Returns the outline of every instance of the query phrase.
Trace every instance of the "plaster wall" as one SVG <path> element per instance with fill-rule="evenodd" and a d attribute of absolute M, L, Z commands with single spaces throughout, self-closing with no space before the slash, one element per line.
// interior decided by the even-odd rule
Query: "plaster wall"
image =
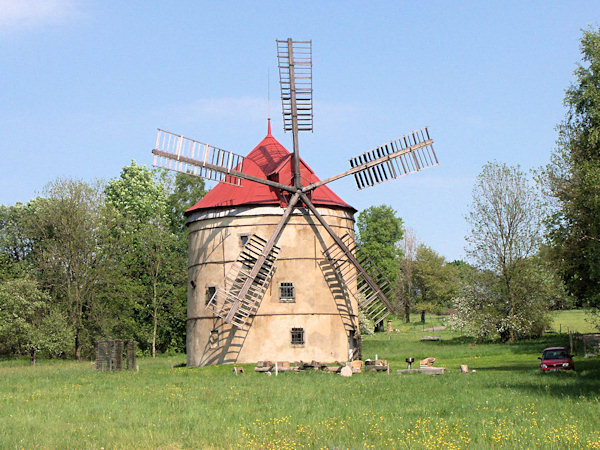
<path fill-rule="evenodd" d="M 189 242 L 187 350 L 188 365 L 192 366 L 264 360 L 298 360 L 347 361 L 353 345 L 351 338 L 358 327 L 357 316 L 358 306 L 353 297 L 341 294 L 338 286 L 326 281 L 320 264 L 323 260 L 322 251 L 334 242 L 315 218 L 302 208 L 296 208 L 275 245 L 281 248 L 272 280 L 248 331 L 244 331 L 225 323 L 205 308 L 207 286 L 223 287 L 225 276 L 242 249 L 241 236 L 255 234 L 265 239 L 270 237 L 283 214 L 284 208 L 270 207 L 235 208 L 197 213 L 188 219 L 190 238 Z M 354 222 L 351 210 L 328 208 L 317 208 L 339 236 L 354 233 Z M 279 285 L 283 282 L 294 282 L 295 303 L 281 302 Z M 304 345 L 291 345 L 291 328 L 304 328 Z"/>

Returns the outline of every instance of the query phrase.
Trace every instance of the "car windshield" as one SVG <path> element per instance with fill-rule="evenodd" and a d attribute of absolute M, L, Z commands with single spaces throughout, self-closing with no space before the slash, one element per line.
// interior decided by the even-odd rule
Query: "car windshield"
<path fill-rule="evenodd" d="M 545 351 L 543 355 L 543 359 L 560 359 L 567 358 L 567 354 L 566 350 L 547 350 L 549 351 Z"/>

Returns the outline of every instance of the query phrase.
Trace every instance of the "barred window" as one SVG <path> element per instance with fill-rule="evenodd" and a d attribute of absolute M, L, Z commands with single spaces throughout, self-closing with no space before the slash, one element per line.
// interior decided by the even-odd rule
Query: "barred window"
<path fill-rule="evenodd" d="M 302 328 L 292 328 L 291 331 L 291 344 L 294 345 L 303 345 L 305 344 L 304 333 L 304 329 Z"/>
<path fill-rule="evenodd" d="M 208 305 L 209 303 L 216 291 L 216 287 L 214 286 L 209 286 L 207 287 L 206 288 L 206 295 L 205 304 Z"/>
<path fill-rule="evenodd" d="M 280 301 L 283 302 L 295 302 L 295 293 L 294 284 L 291 282 L 281 282 L 280 285 Z"/>

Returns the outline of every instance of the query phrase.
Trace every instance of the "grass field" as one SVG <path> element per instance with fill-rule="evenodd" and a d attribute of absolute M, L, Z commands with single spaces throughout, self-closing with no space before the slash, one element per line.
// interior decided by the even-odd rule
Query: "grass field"
<path fill-rule="evenodd" d="M 571 310 L 567 311 L 554 311 L 552 314 L 551 330 L 557 332 L 566 333 L 570 332 L 589 333 L 599 332 L 589 320 L 589 313 L 585 310 Z"/>
<path fill-rule="evenodd" d="M 393 323 L 402 332 L 364 337 L 364 358 L 373 358 L 375 354 L 390 361 L 393 374 L 361 374 L 347 378 L 325 373 L 283 373 L 276 377 L 255 373 L 251 364 L 244 375 L 232 375 L 230 366 L 190 369 L 182 367 L 184 356 L 139 359 L 140 372 L 96 373 L 89 364 L 66 361 L 43 361 L 33 368 L 24 360 L 0 362 L 0 448 L 232 448 L 287 448 L 306 447 L 329 448 L 600 448 L 600 360 L 576 356 L 574 373 L 540 373 L 537 358 L 545 346 L 565 345 L 568 339 L 564 334 L 548 334 L 543 339 L 511 345 L 477 344 L 448 331 L 436 332 L 424 331 L 420 324 L 406 324 Z M 395 371 L 406 367 L 404 360 L 409 355 L 417 360 L 431 356 L 436 357 L 436 366 L 447 367 L 447 373 L 438 377 L 419 374 L 396 375 Z M 420 342 L 424 334 L 442 335 L 441 342 Z M 467 364 L 475 373 L 459 374 L 459 364 Z"/>

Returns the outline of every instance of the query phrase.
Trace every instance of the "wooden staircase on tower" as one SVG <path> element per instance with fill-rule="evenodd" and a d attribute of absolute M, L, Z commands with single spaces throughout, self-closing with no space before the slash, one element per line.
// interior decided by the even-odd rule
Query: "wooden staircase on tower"
<path fill-rule="evenodd" d="M 250 323 L 250 317 L 256 313 L 274 272 L 274 266 L 280 251 L 279 247 L 274 245 L 254 277 L 251 276 L 257 262 L 264 252 L 267 241 L 257 235 L 252 235 L 226 276 L 224 288 L 219 287 L 205 307 L 213 312 L 213 313 L 239 328 L 246 328 Z M 246 290 L 245 296 L 240 294 Z M 245 289 L 244 285 L 250 285 Z M 233 309 L 235 304 L 236 310 Z"/>
<path fill-rule="evenodd" d="M 391 303 L 384 301 L 380 295 L 361 277 L 353 264 L 340 246 L 333 244 L 323 252 L 326 260 L 336 271 L 340 280 L 344 283 L 346 288 L 356 299 L 361 310 L 376 324 L 384 320 L 395 308 Z M 341 239 L 350 252 L 354 253 L 360 264 L 377 284 L 385 299 L 394 298 L 394 293 L 390 282 L 385 276 L 375 265 L 364 251 L 358 246 L 350 235 L 345 234 Z M 356 282 L 356 289 L 349 288 Z"/>

